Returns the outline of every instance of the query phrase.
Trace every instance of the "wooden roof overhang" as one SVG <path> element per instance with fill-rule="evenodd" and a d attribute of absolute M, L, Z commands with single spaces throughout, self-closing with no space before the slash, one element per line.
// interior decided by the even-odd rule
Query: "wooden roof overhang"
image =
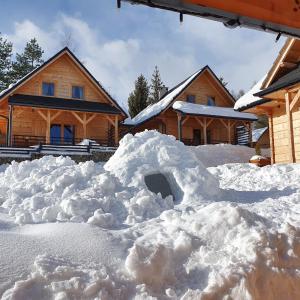
<path fill-rule="evenodd" d="M 110 105 L 106 103 L 102 103 L 83 100 L 76 100 L 60 98 L 52 97 L 39 96 L 16 94 L 8 97 L 8 105 L 16 106 L 41 108 L 48 109 L 61 110 L 82 112 L 97 113 L 119 115 L 121 115 L 121 111 L 115 107 Z"/>

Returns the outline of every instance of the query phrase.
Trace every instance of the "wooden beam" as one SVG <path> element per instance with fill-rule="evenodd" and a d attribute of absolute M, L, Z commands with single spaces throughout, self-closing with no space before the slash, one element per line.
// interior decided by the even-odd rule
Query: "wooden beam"
<path fill-rule="evenodd" d="M 111 123 L 112 126 L 115 126 L 115 124 L 113 120 L 108 116 L 106 116 L 107 120 Z"/>
<path fill-rule="evenodd" d="M 207 127 L 212 123 L 214 119 L 211 119 L 207 121 Z"/>
<path fill-rule="evenodd" d="M 207 122 L 206 118 L 204 118 L 203 123 L 203 129 L 204 143 L 206 146 L 207 142 Z"/>
<path fill-rule="evenodd" d="M 292 100 L 291 104 L 290 105 L 290 111 L 292 111 L 294 107 L 297 103 L 300 98 L 300 87 L 296 94 Z"/>
<path fill-rule="evenodd" d="M 117 146 L 119 142 L 119 132 L 118 125 L 119 121 L 118 119 L 118 115 L 116 115 L 115 118 L 115 127 L 114 125 L 115 129 L 115 137 L 114 135 L 115 141 L 115 146 Z"/>
<path fill-rule="evenodd" d="M 47 114 L 46 127 L 46 144 L 50 144 L 50 134 L 51 118 L 51 114 L 49 110 L 47 110 Z"/>
<path fill-rule="evenodd" d="M 202 129 L 204 127 L 204 123 L 198 118 L 200 117 L 195 117 L 197 122 L 201 125 Z"/>
<path fill-rule="evenodd" d="M 183 119 L 185 120 L 182 120 L 182 125 L 184 125 L 184 124 L 190 117 L 191 116 L 187 116 Z"/>
<path fill-rule="evenodd" d="M 83 124 L 84 122 L 82 118 L 76 113 L 77 112 L 72 111 L 71 112 L 80 123 Z"/>
<path fill-rule="evenodd" d="M 51 118 L 51 122 L 63 112 L 61 111 L 59 111 L 55 113 Z"/>
<path fill-rule="evenodd" d="M 182 119 L 182 115 L 179 113 L 177 113 L 177 118 L 178 134 L 178 140 L 181 141 L 182 139 L 182 123 L 181 125 Z"/>
<path fill-rule="evenodd" d="M 83 124 L 82 122 L 83 128 L 83 138 L 86 139 L 87 137 L 87 117 L 85 112 L 83 115 Z"/>
<path fill-rule="evenodd" d="M 219 119 L 220 121 L 224 126 L 228 131 L 228 124 L 226 124 L 226 123 L 223 119 Z"/>
<path fill-rule="evenodd" d="M 285 95 L 286 103 L 286 112 L 288 131 L 288 141 L 289 157 L 289 161 L 293 163 L 295 162 L 295 158 L 294 141 L 293 129 L 292 116 L 290 106 L 290 102 L 291 96 L 290 98 L 290 93 L 287 92 Z"/>
<path fill-rule="evenodd" d="M 88 118 L 86 122 L 87 124 L 91 122 L 97 115 L 98 114 L 94 114 L 89 118 Z"/>
<path fill-rule="evenodd" d="M 248 143 L 251 148 L 253 144 L 252 143 L 252 128 L 251 123 L 250 121 L 247 125 L 248 129 Z"/>
<path fill-rule="evenodd" d="M 271 163 L 274 164 L 275 162 L 275 153 L 274 140 L 274 136 L 273 119 L 273 115 L 271 112 L 268 116 L 269 128 L 269 133 L 271 156 Z"/>
<path fill-rule="evenodd" d="M 45 114 L 41 112 L 43 111 L 37 110 L 38 114 L 47 122 L 47 117 L 48 116 L 44 115 Z"/>
<path fill-rule="evenodd" d="M 12 138 L 13 122 L 12 124 L 13 118 L 13 106 L 11 105 L 9 105 L 9 118 L 8 133 L 7 142 L 8 146 L 12 146 Z"/>

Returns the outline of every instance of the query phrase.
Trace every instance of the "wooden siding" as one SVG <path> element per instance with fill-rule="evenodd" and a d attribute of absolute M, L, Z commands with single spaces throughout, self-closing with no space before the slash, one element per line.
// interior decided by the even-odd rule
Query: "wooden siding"
<path fill-rule="evenodd" d="M 14 93 L 33 95 L 42 95 L 42 82 L 53 82 L 55 85 L 55 97 L 66 98 L 72 98 L 72 86 L 82 86 L 84 89 L 84 99 L 88 101 L 95 101 L 103 103 L 110 103 L 108 99 L 97 88 L 81 71 L 75 64 L 67 54 L 65 54 L 59 58 L 36 75 L 31 79 L 24 85 L 17 89 Z"/>
<path fill-rule="evenodd" d="M 196 99 L 195 98 L 195 103 L 200 104 L 207 105 L 207 100 L 208 96 L 215 97 L 216 106 L 225 107 L 233 107 L 233 103 L 227 94 L 218 84 L 209 72 L 205 71 L 203 74 L 198 77 L 195 81 L 191 83 L 191 85 L 182 92 L 175 100 L 186 101 L 187 95 L 195 95 Z"/>
<path fill-rule="evenodd" d="M 37 113 L 38 109 L 24 108 L 15 107 L 13 111 L 12 135 L 39 136 L 46 137 L 46 129 L 47 125 L 45 120 Z M 87 137 L 91 138 L 100 139 L 107 139 L 108 130 L 110 129 L 111 125 L 108 120 L 106 115 L 99 114 L 87 125 Z M 79 121 L 71 112 L 65 111 L 51 121 L 51 125 L 53 124 L 66 125 L 71 125 L 75 126 L 75 139 L 84 139 L 83 126 Z M 57 111 L 52 111 L 51 114 L 53 117 Z M 82 117 L 82 112 L 77 114 Z M 91 114 L 87 114 L 88 118 L 92 115 Z M 111 116 L 113 121 L 114 116 Z M 42 109 L 41 111 L 45 113 Z"/>

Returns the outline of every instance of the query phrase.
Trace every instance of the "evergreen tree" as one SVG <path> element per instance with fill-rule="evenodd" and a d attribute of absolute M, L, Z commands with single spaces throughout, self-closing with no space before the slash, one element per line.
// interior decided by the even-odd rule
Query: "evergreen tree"
<path fill-rule="evenodd" d="M 22 54 L 16 54 L 16 61 L 12 63 L 11 80 L 12 81 L 14 82 L 25 76 L 27 74 L 33 70 L 37 67 L 38 67 L 44 62 L 42 58 L 44 52 L 37 42 L 38 41 L 34 38 L 29 41 L 26 45 Z"/>
<path fill-rule="evenodd" d="M 0 35 L 0 91 L 8 87 L 9 83 L 9 78 L 8 74 L 10 70 L 11 66 L 12 47 L 12 43 L 9 42 Z"/>
<path fill-rule="evenodd" d="M 149 87 L 147 81 L 143 75 L 141 74 L 137 79 L 135 82 L 135 87 L 134 91 L 130 93 L 128 100 L 129 113 L 132 118 L 145 108 L 147 107 L 147 103 L 149 94 Z"/>
<path fill-rule="evenodd" d="M 160 76 L 160 73 L 157 66 L 155 66 L 154 72 L 153 72 L 151 80 L 150 91 L 150 96 L 148 100 L 148 105 L 151 104 L 158 102 L 160 99 L 160 91 L 163 85 L 163 83 Z"/>
<path fill-rule="evenodd" d="M 268 127 L 268 117 L 264 115 L 260 115 L 259 117 L 258 115 L 258 119 L 254 124 L 255 129 L 264 128 L 264 127 Z"/>

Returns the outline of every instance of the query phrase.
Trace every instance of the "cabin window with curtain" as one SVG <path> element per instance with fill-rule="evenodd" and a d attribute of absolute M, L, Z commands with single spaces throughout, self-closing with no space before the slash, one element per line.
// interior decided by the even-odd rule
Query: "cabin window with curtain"
<path fill-rule="evenodd" d="M 47 96 L 54 96 L 54 83 L 48 82 L 43 82 L 42 85 L 42 95 Z"/>
<path fill-rule="evenodd" d="M 216 106 L 215 99 L 215 97 L 209 96 L 207 98 L 207 105 L 210 106 Z"/>
<path fill-rule="evenodd" d="M 79 99 L 83 99 L 84 97 L 84 91 L 83 87 L 79 86 L 72 86 L 72 98 Z"/>
<path fill-rule="evenodd" d="M 187 95 L 187 102 L 191 103 L 195 103 L 195 99 L 196 99 L 195 95 Z"/>

